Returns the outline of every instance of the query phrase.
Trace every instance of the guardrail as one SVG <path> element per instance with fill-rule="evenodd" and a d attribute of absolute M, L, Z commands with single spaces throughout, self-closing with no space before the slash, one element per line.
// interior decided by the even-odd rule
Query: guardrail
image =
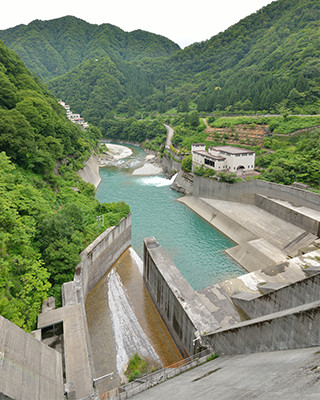
<path fill-rule="evenodd" d="M 130 398 L 135 395 L 150 388 L 193 368 L 204 363 L 208 361 L 208 357 L 212 356 L 216 356 L 216 354 L 210 350 L 207 349 L 188 358 L 182 360 L 176 363 L 164 368 L 157 371 L 151 374 L 143 376 L 131 382 L 109 392 L 106 398 L 112 400 L 124 400 Z"/>

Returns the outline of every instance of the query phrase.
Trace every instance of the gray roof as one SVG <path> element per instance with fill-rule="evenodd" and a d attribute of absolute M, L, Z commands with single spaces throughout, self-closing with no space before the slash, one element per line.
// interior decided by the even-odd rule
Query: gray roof
<path fill-rule="evenodd" d="M 200 150 L 196 150 L 198 151 L 194 151 L 193 153 L 201 155 L 205 157 L 207 157 L 218 161 L 222 161 L 226 159 L 224 158 L 226 157 L 213 155 L 207 152 L 208 151 Z"/>
<path fill-rule="evenodd" d="M 254 154 L 255 152 L 251 150 L 241 148 L 230 146 L 219 146 L 215 147 L 210 147 L 210 149 L 214 150 L 231 154 L 244 154 L 249 153 Z"/>

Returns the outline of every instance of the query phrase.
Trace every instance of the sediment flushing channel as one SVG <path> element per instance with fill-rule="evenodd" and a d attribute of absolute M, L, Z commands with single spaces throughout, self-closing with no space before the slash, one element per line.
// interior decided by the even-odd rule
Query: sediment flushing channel
<path fill-rule="evenodd" d="M 178 361 L 181 357 L 145 289 L 142 277 L 142 259 L 143 239 L 150 236 L 155 237 L 195 290 L 207 287 L 219 281 L 241 274 L 243 270 L 222 251 L 233 246 L 231 241 L 182 204 L 175 201 L 180 195 L 170 189 L 171 181 L 163 176 L 132 176 L 132 170 L 146 155 L 140 148 L 130 147 L 134 153 L 126 160 L 119 160 L 117 166 L 99 169 L 102 180 L 97 192 L 97 197 L 101 202 L 124 201 L 129 204 L 132 214 L 132 247 L 125 252 L 89 295 L 86 304 L 86 309 L 94 363 L 97 377 L 113 372 L 115 379 L 104 378 L 98 384 L 100 394 L 119 385 L 124 367 L 130 357 L 136 352 L 166 366 Z"/>

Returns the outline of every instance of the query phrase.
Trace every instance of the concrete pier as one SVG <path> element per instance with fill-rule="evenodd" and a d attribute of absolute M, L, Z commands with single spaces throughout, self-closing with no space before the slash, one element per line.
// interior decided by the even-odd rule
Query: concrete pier
<path fill-rule="evenodd" d="M 201 300 L 199 296 L 191 287 L 164 251 L 156 240 L 152 237 L 144 240 L 144 270 L 143 274 L 145 282 L 152 299 L 172 336 L 174 340 L 184 357 L 195 354 L 201 346 L 199 340 L 201 335 L 205 332 L 219 328 L 215 320 Z"/>

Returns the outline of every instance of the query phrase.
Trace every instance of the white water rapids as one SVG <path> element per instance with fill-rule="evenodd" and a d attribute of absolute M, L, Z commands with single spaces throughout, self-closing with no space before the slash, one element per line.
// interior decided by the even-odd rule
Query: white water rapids
<path fill-rule="evenodd" d="M 125 289 L 117 272 L 113 268 L 108 275 L 108 299 L 111 319 L 114 333 L 114 337 L 116 345 L 116 359 L 117 371 L 120 376 L 129 360 L 135 353 L 151 358 L 161 363 L 159 358 L 138 321 L 136 317 Z"/>

